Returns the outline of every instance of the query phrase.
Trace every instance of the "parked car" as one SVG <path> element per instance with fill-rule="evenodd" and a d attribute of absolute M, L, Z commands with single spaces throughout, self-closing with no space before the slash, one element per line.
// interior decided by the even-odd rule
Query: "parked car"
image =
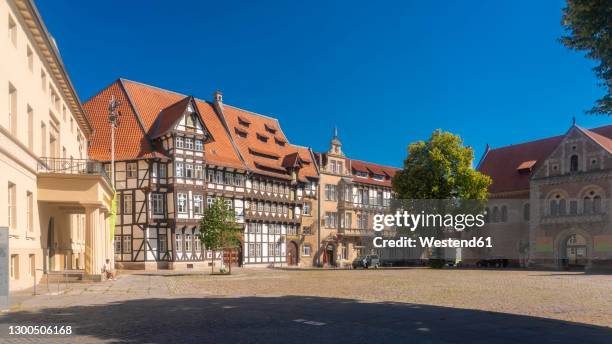
<path fill-rule="evenodd" d="M 367 255 L 365 256 L 361 256 L 355 259 L 352 263 L 352 269 L 361 268 L 359 267 L 364 268 L 366 269 L 370 267 L 378 268 L 380 265 L 380 260 L 379 256 L 375 255 Z"/>
<path fill-rule="evenodd" d="M 484 258 L 476 262 L 477 267 L 487 267 L 504 268 L 508 266 L 509 262 L 507 258 L 499 256 L 495 256 L 493 257 Z"/>

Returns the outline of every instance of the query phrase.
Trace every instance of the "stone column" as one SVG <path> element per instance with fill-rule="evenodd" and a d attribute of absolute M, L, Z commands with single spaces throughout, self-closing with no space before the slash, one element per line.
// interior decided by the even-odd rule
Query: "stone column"
<path fill-rule="evenodd" d="M 98 208 L 88 207 L 86 211 L 85 246 L 85 273 L 88 275 L 101 276 L 101 269 L 103 265 L 103 261 L 101 261 L 99 251 L 101 242 L 99 238 L 100 230 L 100 212 Z"/>

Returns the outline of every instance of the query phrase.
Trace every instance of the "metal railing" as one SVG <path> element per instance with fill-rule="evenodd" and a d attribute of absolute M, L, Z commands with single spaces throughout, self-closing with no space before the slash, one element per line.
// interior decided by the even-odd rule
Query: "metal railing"
<path fill-rule="evenodd" d="M 103 177 L 111 185 L 112 185 L 111 181 L 105 170 L 103 165 L 101 162 L 84 159 L 56 158 L 47 157 L 40 157 L 38 164 L 38 172 L 64 174 L 98 175 Z"/>

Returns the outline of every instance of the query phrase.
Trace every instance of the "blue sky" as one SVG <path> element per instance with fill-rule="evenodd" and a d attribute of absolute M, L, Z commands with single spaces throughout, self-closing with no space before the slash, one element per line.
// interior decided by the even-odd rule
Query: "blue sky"
<path fill-rule="evenodd" d="M 436 127 L 458 134 L 476 150 L 476 160 L 481 156 L 486 143 L 496 147 L 563 133 L 568 129 L 574 115 L 578 124 L 587 127 L 609 124 L 611 119 L 583 114 L 603 92 L 590 70 L 594 63 L 584 58 L 582 53 L 570 51 L 556 41 L 564 33 L 560 24 L 562 1 L 355 1 L 73 1 L 39 0 L 37 5 L 49 30 L 55 37 L 77 92 L 84 101 L 119 77 L 139 81 L 209 100 L 214 89 L 223 90 L 225 103 L 279 118 L 283 129 L 291 142 L 323 150 L 327 149 L 333 127 L 338 126 L 345 152 L 351 157 L 401 167 L 408 143 L 427 138 Z"/>

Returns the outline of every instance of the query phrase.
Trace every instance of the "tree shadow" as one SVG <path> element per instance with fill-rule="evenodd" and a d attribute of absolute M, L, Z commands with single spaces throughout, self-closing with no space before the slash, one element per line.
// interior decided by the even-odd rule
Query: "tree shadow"
<path fill-rule="evenodd" d="M 66 337 L 66 341 L 90 342 L 94 339 L 114 343 L 326 343 L 465 343 L 609 343 L 612 336 L 612 328 L 527 316 L 473 310 L 391 302 L 369 303 L 348 299 L 296 296 L 275 297 L 218 297 L 157 299 L 137 299 L 113 302 L 100 305 L 74 306 L 15 312 L 0 317 L 0 341 L 8 336 L 8 325 L 71 325 L 75 335 L 88 337 Z M 46 339 L 58 338 L 46 335 Z"/>

